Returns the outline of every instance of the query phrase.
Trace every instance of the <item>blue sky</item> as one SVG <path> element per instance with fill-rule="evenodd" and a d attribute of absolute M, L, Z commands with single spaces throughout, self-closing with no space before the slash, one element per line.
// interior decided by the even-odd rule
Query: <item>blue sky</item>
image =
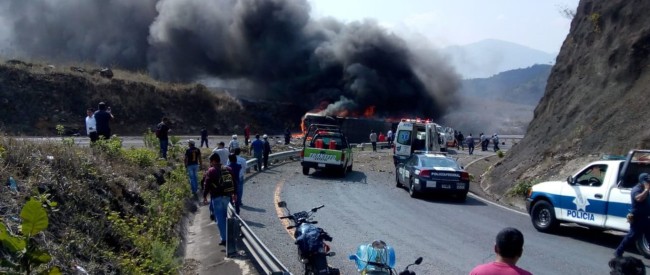
<path fill-rule="evenodd" d="M 437 47 L 468 44 L 489 38 L 509 41 L 551 53 L 557 53 L 570 28 L 570 19 L 561 14 L 560 10 L 568 8 L 575 11 L 579 0 L 449 0 L 445 1 L 439 0 L 309 0 L 312 6 L 312 15 L 317 18 L 330 16 L 345 22 L 367 19 L 373 19 L 383 26 L 402 36 L 417 37 L 425 37 L 433 45 Z"/>

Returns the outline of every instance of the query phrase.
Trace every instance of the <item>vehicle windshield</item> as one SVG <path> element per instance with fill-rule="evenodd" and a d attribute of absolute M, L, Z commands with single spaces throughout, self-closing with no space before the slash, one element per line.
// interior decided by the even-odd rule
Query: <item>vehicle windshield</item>
<path fill-rule="evenodd" d="M 420 158 L 421 166 L 424 167 L 445 167 L 458 169 L 460 168 L 458 164 L 453 160 L 448 158 L 442 157 L 426 157 L 426 156 Z"/>

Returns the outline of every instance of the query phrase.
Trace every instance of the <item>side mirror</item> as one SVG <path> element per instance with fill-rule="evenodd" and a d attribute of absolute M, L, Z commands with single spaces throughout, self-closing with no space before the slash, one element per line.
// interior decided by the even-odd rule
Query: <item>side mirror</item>
<path fill-rule="evenodd" d="M 573 177 L 572 176 L 568 176 L 567 179 L 567 183 L 570 185 L 574 185 L 576 184 Z"/>
<path fill-rule="evenodd" d="M 287 205 L 285 201 L 281 201 L 277 203 L 278 207 L 286 207 Z"/>
<path fill-rule="evenodd" d="M 334 252 L 329 252 L 325 255 L 331 257 L 336 255 L 336 253 Z"/>
<path fill-rule="evenodd" d="M 354 261 L 358 260 L 358 256 L 355 254 L 351 255 L 348 256 L 349 260 L 354 260 Z"/>
<path fill-rule="evenodd" d="M 423 259 L 424 258 L 420 257 L 416 259 L 415 263 L 416 265 L 420 265 L 422 263 Z"/>

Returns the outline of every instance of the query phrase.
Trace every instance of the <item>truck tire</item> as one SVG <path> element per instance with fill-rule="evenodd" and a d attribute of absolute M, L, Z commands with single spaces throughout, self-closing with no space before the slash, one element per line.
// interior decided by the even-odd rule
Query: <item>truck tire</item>
<path fill-rule="evenodd" d="M 353 167 L 351 163 L 349 167 L 348 165 L 347 172 L 352 172 L 352 169 Z"/>
<path fill-rule="evenodd" d="M 309 173 L 309 167 L 306 167 L 304 166 L 303 165 L 302 170 L 303 175 L 308 175 Z"/>
<path fill-rule="evenodd" d="M 636 246 L 637 249 L 640 254 L 646 258 L 650 258 L 650 242 L 648 239 L 649 236 L 644 235 L 646 234 L 642 234 L 641 236 L 637 238 L 635 242 Z"/>
<path fill-rule="evenodd" d="M 347 174 L 348 169 L 346 168 L 348 167 L 344 167 L 340 168 L 340 169 L 339 173 L 342 178 L 345 178 Z"/>
<path fill-rule="evenodd" d="M 538 231 L 543 232 L 552 232 L 560 225 L 556 218 L 553 207 L 548 201 L 540 200 L 533 205 L 531 213 L 531 218 L 533 225 Z"/>
<path fill-rule="evenodd" d="M 465 202 L 467 198 L 468 193 L 460 193 L 462 194 L 457 194 L 456 196 L 457 200 L 461 202 Z"/>

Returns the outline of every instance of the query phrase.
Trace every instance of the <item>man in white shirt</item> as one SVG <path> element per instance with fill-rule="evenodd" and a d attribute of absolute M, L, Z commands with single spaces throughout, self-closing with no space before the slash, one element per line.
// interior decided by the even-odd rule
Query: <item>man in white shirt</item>
<path fill-rule="evenodd" d="M 94 117 L 94 112 L 93 108 L 88 108 L 87 111 L 87 116 L 85 119 L 85 123 L 88 137 L 90 138 L 91 142 L 92 143 L 93 143 L 98 140 L 98 135 L 96 127 L 96 121 Z"/>
<path fill-rule="evenodd" d="M 230 153 L 234 153 L 234 151 L 236 148 L 240 148 L 237 139 L 237 135 L 232 135 L 232 139 L 229 143 L 228 149 Z"/>
<path fill-rule="evenodd" d="M 219 141 L 217 148 L 216 148 L 211 152 L 219 154 L 220 159 L 226 160 L 222 162 L 227 164 L 229 152 L 228 149 L 225 148 L 225 143 L 221 141 L 220 143 Z"/>

